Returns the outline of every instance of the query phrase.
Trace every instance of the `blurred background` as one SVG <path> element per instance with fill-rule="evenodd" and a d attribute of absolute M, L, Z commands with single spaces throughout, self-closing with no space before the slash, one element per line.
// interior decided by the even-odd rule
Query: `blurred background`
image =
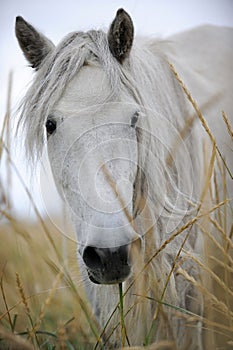
<path fill-rule="evenodd" d="M 134 0 L 95 1 L 91 0 L 81 1 L 77 0 L 59 1 L 52 0 L 31 2 L 27 0 L 1 0 L 0 23 L 0 43 L 1 53 L 0 76 L 0 89 L 1 93 L 0 104 L 0 131 L 8 104 L 12 115 L 16 115 L 17 121 L 17 109 L 22 98 L 33 77 L 33 70 L 29 67 L 18 46 L 14 33 L 14 22 L 17 15 L 23 16 L 26 20 L 45 34 L 56 44 L 69 32 L 73 31 L 103 28 L 107 30 L 118 8 L 122 7 L 129 12 L 133 19 L 135 27 L 136 35 L 164 38 L 174 33 L 202 24 L 211 24 L 229 26 L 233 26 L 233 0 L 162 0 L 148 0 L 144 1 Z M 61 205 L 52 188 L 47 173 L 44 177 L 40 170 L 32 174 L 29 170 L 29 166 L 26 162 L 23 147 L 19 147 L 22 136 L 18 135 L 18 139 L 14 136 L 9 142 L 10 151 L 15 164 L 22 178 L 32 194 L 36 204 L 42 213 L 46 212 L 50 216 L 59 209 Z M 2 159 L 0 179 L 6 196 L 10 199 L 11 209 L 17 217 L 34 217 L 34 212 L 23 187 L 15 171 L 7 169 L 7 159 Z M 11 98 L 7 103 L 9 77 L 10 71 L 12 81 Z M 11 123 L 10 130 L 15 127 Z M 39 183 L 44 181 L 44 187 Z"/>

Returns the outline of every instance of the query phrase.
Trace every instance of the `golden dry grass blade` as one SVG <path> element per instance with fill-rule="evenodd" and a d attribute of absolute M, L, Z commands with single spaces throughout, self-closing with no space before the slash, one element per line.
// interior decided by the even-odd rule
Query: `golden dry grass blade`
<path fill-rule="evenodd" d="M 233 312 L 229 311 L 228 307 L 227 306 L 224 302 L 218 300 L 215 295 L 210 292 L 202 285 L 198 282 L 191 276 L 186 271 L 179 267 L 177 270 L 177 274 L 178 274 L 182 275 L 185 279 L 191 283 L 197 288 L 201 291 L 202 295 L 214 305 L 218 311 L 224 314 L 229 314 L 232 318 L 233 316 Z"/>
<path fill-rule="evenodd" d="M 222 279 L 218 277 L 218 275 L 213 272 L 209 267 L 202 262 L 196 257 L 192 254 L 186 251 L 185 252 L 186 256 L 187 256 L 192 260 L 200 267 L 201 267 L 202 271 L 206 271 L 213 279 L 214 280 L 220 285 L 225 292 L 225 293 L 230 294 L 233 298 L 233 291 L 228 287 L 230 286 L 226 285 Z M 224 263 L 224 267 L 226 266 Z"/>
<path fill-rule="evenodd" d="M 217 266 L 223 267 L 231 273 L 233 273 L 233 267 L 232 267 L 227 264 L 226 263 L 226 262 L 221 261 L 217 258 L 214 256 L 209 256 L 209 260 L 210 259 L 214 262 L 215 262 Z"/>
<path fill-rule="evenodd" d="M 217 179 L 216 168 L 214 171 L 214 181 L 215 197 L 215 203 L 219 203 L 220 202 L 219 191 L 219 187 Z M 222 222 L 223 222 L 221 210 L 219 209 L 217 212 L 219 222 L 222 227 Z"/>
<path fill-rule="evenodd" d="M 171 146 L 172 152 L 173 153 L 168 153 L 168 155 L 166 159 L 166 164 L 169 168 L 172 165 L 174 157 L 179 147 L 180 144 L 181 146 L 182 141 L 190 131 L 196 119 L 196 115 L 192 115 L 194 116 L 189 117 L 186 122 L 182 130 L 180 130 L 178 135 L 173 143 L 172 148 Z"/>
<path fill-rule="evenodd" d="M 31 337 L 35 335 L 37 330 L 38 330 L 45 315 L 46 310 L 49 306 L 50 305 L 54 295 L 57 290 L 58 286 L 61 281 L 62 277 L 64 273 L 62 267 L 60 271 L 54 281 L 51 289 L 48 296 L 45 301 L 41 307 L 39 316 L 34 325 L 32 331 L 31 329 L 30 335 Z"/>
<path fill-rule="evenodd" d="M 192 105 L 194 109 L 204 128 L 207 133 L 208 134 L 213 145 L 216 145 L 216 141 L 215 138 L 211 132 L 211 131 L 205 119 L 202 114 L 198 105 L 192 96 L 188 89 L 185 85 L 175 68 L 170 62 L 169 64 L 171 69 L 182 88 Z"/>
<path fill-rule="evenodd" d="M 202 202 L 203 202 L 206 195 L 209 189 L 211 182 L 212 175 L 214 171 L 214 167 L 216 154 L 216 146 L 214 143 L 213 146 L 210 160 L 207 172 L 207 174 L 205 177 L 205 182 L 202 190 L 202 194 L 201 194 L 199 207 L 199 209 Z"/>
<path fill-rule="evenodd" d="M 195 121 L 197 121 L 197 116 L 195 112 L 193 115 L 188 117 L 184 126 L 180 131 L 179 129 L 179 134 L 173 144 L 171 148 L 172 149 L 172 153 L 173 154 L 169 153 L 166 159 L 166 162 L 167 166 L 171 166 L 171 165 L 173 161 L 173 156 L 176 152 L 178 148 L 181 143 L 181 140 L 184 140 L 187 135 L 192 129 L 192 128 L 194 125 Z M 214 103 L 212 102 L 216 102 L 217 97 L 218 99 L 218 94 L 215 94 L 210 100 L 205 103 L 198 109 L 203 110 L 205 110 L 206 109 Z"/>
<path fill-rule="evenodd" d="M 214 226 L 220 233 L 224 241 L 225 241 L 227 250 L 230 248 L 233 249 L 233 243 L 230 238 L 229 238 L 224 230 L 220 225 L 215 219 L 210 217 L 209 219 L 210 221 Z"/>
<path fill-rule="evenodd" d="M 225 112 L 223 110 L 222 112 L 222 116 L 226 125 L 228 132 L 233 142 L 233 129 L 232 129 L 228 118 Z"/>
<path fill-rule="evenodd" d="M 225 250 L 223 246 L 222 248 L 222 246 L 214 237 L 210 232 L 200 225 L 201 226 L 199 226 L 204 235 L 206 235 L 219 250 L 221 253 L 222 251 L 222 253 L 225 258 L 226 256 L 229 261 L 232 266 L 233 264 L 233 260 L 230 255 L 225 253 Z"/>
<path fill-rule="evenodd" d="M 233 237 L 233 225 L 232 223 L 231 229 L 229 234 L 229 238 L 232 239 Z"/>
<path fill-rule="evenodd" d="M 201 122 L 213 145 L 213 147 L 215 146 L 219 155 L 221 158 L 227 171 L 232 179 L 233 179 L 233 176 L 218 147 L 216 143 L 216 142 L 215 138 L 210 129 L 207 122 L 202 114 L 198 105 L 187 88 L 172 64 L 170 62 L 169 65 L 171 69 L 177 80 L 181 86 L 186 95 L 188 99 L 191 103 L 193 107 L 197 114 L 197 115 Z"/>
<path fill-rule="evenodd" d="M 14 328 L 12 320 L 10 311 L 11 311 L 9 307 L 8 306 L 6 295 L 4 288 L 3 281 L 4 271 L 4 267 L 3 270 L 0 282 L 0 286 L 3 300 L 6 310 L 5 316 L 6 315 L 7 315 L 11 329 L 12 333 L 14 330 Z M 1 321 L 1 316 L 0 319 Z"/>
<path fill-rule="evenodd" d="M 16 273 L 16 281 L 17 285 L 21 298 L 23 304 L 25 308 L 26 313 L 29 315 L 30 313 L 30 311 L 26 296 L 23 285 L 21 281 L 20 277 L 18 273 Z"/>
<path fill-rule="evenodd" d="M 132 217 L 128 211 L 125 204 L 124 200 L 121 195 L 121 194 L 118 193 L 115 182 L 114 182 L 110 173 L 105 164 L 103 164 L 103 171 L 107 181 L 110 185 L 113 191 L 120 203 L 121 207 L 123 210 L 129 223 L 133 226 L 133 222 Z"/>

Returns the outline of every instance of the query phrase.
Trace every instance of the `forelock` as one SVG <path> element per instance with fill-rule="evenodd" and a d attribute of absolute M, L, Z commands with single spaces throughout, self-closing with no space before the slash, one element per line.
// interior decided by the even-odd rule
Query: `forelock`
<path fill-rule="evenodd" d="M 68 34 L 55 49 L 55 50 L 48 55 L 38 71 L 21 105 L 21 114 L 19 123 L 24 128 L 25 134 L 25 146 L 27 154 L 31 159 L 37 158 L 41 155 L 45 141 L 44 138 L 44 124 L 46 119 L 54 105 L 58 101 L 68 84 L 84 65 L 85 63 L 92 62 L 103 67 L 109 80 L 110 92 L 110 96 L 115 95 L 119 82 L 119 65 L 111 54 L 108 46 L 107 35 L 102 31 L 96 31 L 92 30 L 86 33 L 82 32 L 76 32 Z"/>

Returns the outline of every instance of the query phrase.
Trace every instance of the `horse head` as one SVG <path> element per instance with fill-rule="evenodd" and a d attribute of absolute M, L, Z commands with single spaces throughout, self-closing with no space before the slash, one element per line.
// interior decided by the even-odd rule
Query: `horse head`
<path fill-rule="evenodd" d="M 131 18 L 124 10 L 119 9 L 107 35 L 99 32 L 100 41 L 104 44 L 104 62 L 101 61 L 98 45 L 94 45 L 96 32 L 82 33 L 74 33 L 57 47 L 22 18 L 18 17 L 16 23 L 16 35 L 24 54 L 43 82 L 37 89 L 37 93 L 42 95 L 45 89 L 49 89 L 50 101 L 61 87 L 49 86 L 49 82 L 55 75 L 59 81 L 63 76 L 71 74 L 62 87 L 62 93 L 54 99 L 54 103 L 46 110 L 43 122 L 46 135 L 48 154 L 55 183 L 61 196 L 69 206 L 78 240 L 78 251 L 85 264 L 91 281 L 96 283 L 109 284 L 123 282 L 131 273 L 133 264 L 132 249 L 141 250 L 141 235 L 135 227 L 134 191 L 138 170 L 137 128 L 140 122 L 140 107 L 135 99 L 125 86 L 124 81 L 128 79 L 123 75 L 122 66 L 129 65 L 129 57 L 132 46 L 134 29 Z M 114 70 L 109 80 L 109 70 Z M 75 62 L 71 61 L 76 53 Z"/>

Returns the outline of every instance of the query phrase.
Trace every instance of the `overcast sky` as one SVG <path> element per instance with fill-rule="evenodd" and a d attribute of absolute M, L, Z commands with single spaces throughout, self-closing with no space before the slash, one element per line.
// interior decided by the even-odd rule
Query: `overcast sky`
<path fill-rule="evenodd" d="M 6 106 L 6 100 L 7 82 L 9 71 L 13 70 L 13 96 L 12 103 L 14 108 L 16 108 L 20 97 L 24 94 L 25 88 L 30 81 L 32 76 L 32 69 L 28 68 L 25 60 L 18 47 L 14 34 L 14 26 L 15 18 L 18 14 L 22 16 L 46 35 L 56 44 L 69 32 L 77 30 L 83 30 L 103 28 L 107 30 L 110 23 L 114 17 L 117 9 L 121 7 L 128 11 L 133 19 L 136 33 L 136 35 L 144 35 L 164 37 L 176 32 L 201 24 L 212 24 L 229 26 L 233 27 L 233 0 L 146 0 L 142 1 L 136 0 L 121 1 L 115 0 L 111 1 L 77 0 L 42 0 L 38 1 L 18 0 L 1 0 L 0 13 L 0 46 L 1 50 L 0 79 L 0 89 L 1 93 L 0 104 L 0 123 L 3 118 Z M 23 191 L 14 179 L 13 196 L 17 208 L 24 212 L 28 210 L 28 202 L 24 200 Z M 17 158 L 16 162 L 27 184 L 28 180 L 23 163 Z M 1 165 L 1 175 L 3 170 Z"/>

